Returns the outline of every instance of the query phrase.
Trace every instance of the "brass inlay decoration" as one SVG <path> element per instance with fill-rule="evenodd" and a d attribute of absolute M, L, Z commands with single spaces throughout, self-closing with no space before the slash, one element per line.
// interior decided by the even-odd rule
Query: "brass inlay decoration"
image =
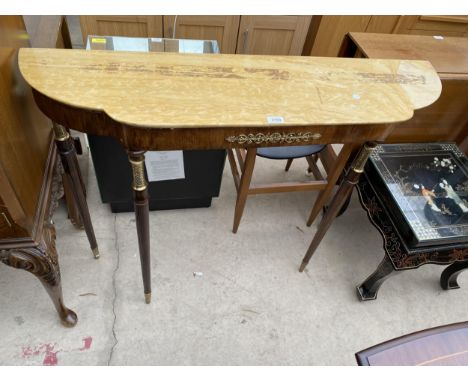
<path fill-rule="evenodd" d="M 354 160 L 351 167 L 353 171 L 357 172 L 358 173 L 362 173 L 364 170 L 365 165 L 369 157 L 376 148 L 377 146 L 373 144 L 366 143 L 362 148 L 359 153 L 358 155 Z"/>
<path fill-rule="evenodd" d="M 147 182 L 145 177 L 144 168 L 144 160 L 136 161 L 129 159 L 130 164 L 131 163 L 133 174 L 133 179 L 132 188 L 136 191 L 142 191 L 146 189 L 147 187 Z"/>
<path fill-rule="evenodd" d="M 274 133 L 270 134 L 259 133 L 255 134 L 241 134 L 237 136 L 230 136 L 225 138 L 225 140 L 231 143 L 247 144 L 278 143 L 292 143 L 307 142 L 311 140 L 315 140 L 320 139 L 322 135 L 319 133 Z"/>
<path fill-rule="evenodd" d="M 70 136 L 68 132 L 65 127 L 57 123 L 53 123 L 54 132 L 55 136 L 55 140 L 60 141 L 66 141 Z"/>

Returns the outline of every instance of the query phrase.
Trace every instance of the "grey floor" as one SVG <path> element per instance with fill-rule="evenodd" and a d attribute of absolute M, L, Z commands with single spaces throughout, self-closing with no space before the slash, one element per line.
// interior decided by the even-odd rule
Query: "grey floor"
<path fill-rule="evenodd" d="M 461 289 L 446 292 L 440 289 L 438 282 L 442 266 L 430 265 L 396 275 L 384 284 L 376 301 L 359 302 L 354 289 L 379 263 L 383 255 L 380 235 L 369 222 L 355 195 L 346 214 L 335 221 L 305 273 L 298 273 L 298 267 L 316 228 L 316 224 L 308 228 L 305 223 L 316 193 L 275 194 L 249 197 L 238 234 L 231 234 L 235 195 L 230 169 L 225 168 L 220 195 L 209 208 L 150 212 L 152 257 L 153 301 L 149 306 L 144 303 L 133 213 L 112 214 L 100 201 L 94 170 L 90 162 L 88 185 L 88 201 L 101 253 L 100 260 L 93 260 L 84 232 L 73 228 L 62 205 L 55 215 L 65 302 L 80 316 L 76 328 L 68 329 L 61 326 L 51 303 L 39 282 L 28 273 L 4 266 L 0 267 L 0 365 L 334 365 L 355 365 L 354 352 L 388 339 L 425 328 L 467 320 L 465 301 L 468 297 L 468 272 L 460 276 Z M 284 163 L 259 159 L 254 179 L 304 179 L 306 162 L 296 161 L 288 175 L 283 172 Z M 202 276 L 194 277 L 194 272 L 202 272 Z"/>

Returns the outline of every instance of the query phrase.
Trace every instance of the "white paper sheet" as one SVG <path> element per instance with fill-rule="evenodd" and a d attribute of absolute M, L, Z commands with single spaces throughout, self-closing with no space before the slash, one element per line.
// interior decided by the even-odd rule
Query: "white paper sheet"
<path fill-rule="evenodd" d="M 149 151 L 145 153 L 145 163 L 149 182 L 176 179 L 185 179 L 183 151 Z"/>
<path fill-rule="evenodd" d="M 203 53 L 204 45 L 204 41 L 202 40 L 179 40 L 179 52 L 182 53 Z"/>
<path fill-rule="evenodd" d="M 114 51 L 136 51 L 147 52 L 149 51 L 148 44 L 148 40 L 143 38 L 116 37 L 113 37 L 113 43 Z"/>

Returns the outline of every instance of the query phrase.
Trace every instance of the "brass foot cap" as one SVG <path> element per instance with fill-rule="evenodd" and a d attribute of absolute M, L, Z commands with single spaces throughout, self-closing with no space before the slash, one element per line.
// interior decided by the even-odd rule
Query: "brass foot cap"
<path fill-rule="evenodd" d="M 98 248 L 98 247 L 94 248 L 92 250 L 95 260 L 96 259 L 100 258 L 100 254 Z"/>
<path fill-rule="evenodd" d="M 150 304 L 151 302 L 151 293 L 146 293 L 144 294 L 145 298 L 145 302 L 146 304 Z"/>
<path fill-rule="evenodd" d="M 307 265 L 307 263 L 303 262 L 302 263 L 299 269 L 299 272 L 303 272 Z"/>

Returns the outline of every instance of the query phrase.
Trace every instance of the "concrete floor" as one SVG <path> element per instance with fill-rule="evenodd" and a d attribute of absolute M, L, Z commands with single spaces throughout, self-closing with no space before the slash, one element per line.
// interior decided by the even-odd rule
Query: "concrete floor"
<path fill-rule="evenodd" d="M 467 320 L 466 307 L 459 302 L 468 300 L 468 272 L 459 277 L 461 289 L 447 292 L 440 289 L 438 282 L 442 266 L 431 265 L 399 274 L 385 282 L 376 301 L 359 302 L 354 288 L 373 271 L 383 256 L 381 237 L 368 220 L 355 195 L 346 214 L 335 221 L 305 273 L 298 273 L 298 267 L 317 226 L 307 228 L 305 223 L 316 193 L 273 194 L 249 197 L 238 234 L 231 234 L 235 197 L 235 190 L 229 168 L 225 168 L 220 195 L 209 208 L 150 212 L 152 258 L 153 302 L 149 305 L 144 304 L 134 217 L 132 213 L 112 214 L 108 206 L 101 203 L 93 168 L 90 161 L 88 201 L 101 254 L 100 260 L 93 260 L 84 231 L 76 230 L 68 220 L 63 205 L 54 215 L 65 302 L 80 317 L 77 326 L 71 329 L 63 328 L 47 295 L 38 281 L 28 273 L 4 266 L 0 267 L 0 365 L 334 365 L 355 365 L 354 353 L 384 340 L 429 327 Z M 305 161 L 295 161 L 288 175 L 283 172 L 284 163 L 259 158 L 254 179 L 304 178 Z M 194 277 L 193 272 L 203 272 L 202 277 Z"/>

